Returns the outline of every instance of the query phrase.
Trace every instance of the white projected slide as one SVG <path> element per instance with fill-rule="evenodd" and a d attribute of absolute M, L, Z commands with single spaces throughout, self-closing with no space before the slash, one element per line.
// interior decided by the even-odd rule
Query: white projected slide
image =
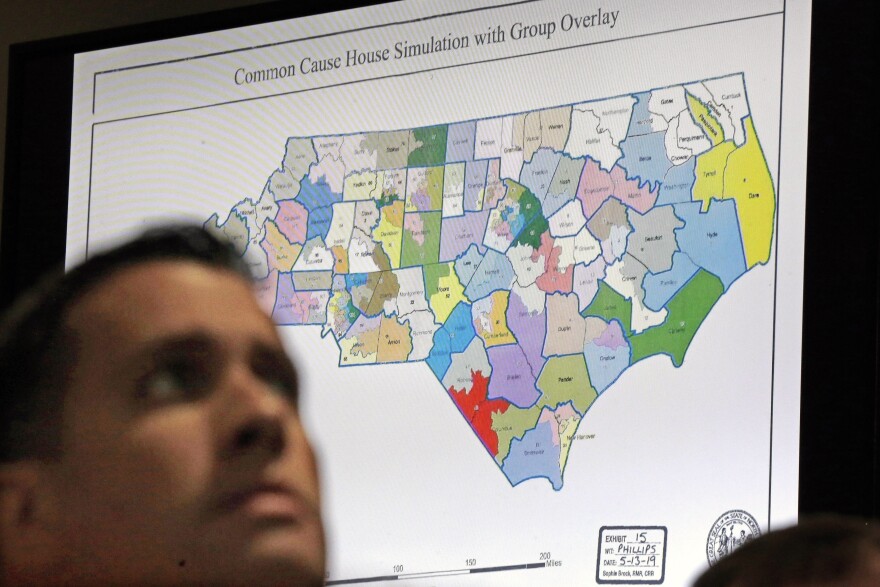
<path fill-rule="evenodd" d="M 511 2 L 398 3 L 79 55 L 75 61 L 68 264 L 158 222 L 188 220 L 231 240 L 259 278 L 259 294 L 279 326 L 303 376 L 303 415 L 321 457 L 330 561 L 327 585 L 356 582 L 422 585 L 501 585 L 684 584 L 740 544 L 797 517 L 799 391 L 810 5 L 782 2 L 602 1 Z"/>

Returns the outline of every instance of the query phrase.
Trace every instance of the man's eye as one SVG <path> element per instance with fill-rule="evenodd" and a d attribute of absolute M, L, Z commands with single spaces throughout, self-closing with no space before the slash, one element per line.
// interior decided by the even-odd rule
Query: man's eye
<path fill-rule="evenodd" d="M 140 380 L 138 387 L 138 395 L 147 400 L 155 402 L 165 402 L 184 401 L 198 398 L 209 385 L 209 377 L 199 368 L 188 365 L 172 365 L 158 368 L 149 373 Z"/>
<path fill-rule="evenodd" d="M 256 352 L 251 365 L 253 372 L 265 382 L 269 387 L 295 404 L 298 398 L 298 380 L 292 365 L 283 352 L 272 351 Z"/>
<path fill-rule="evenodd" d="M 139 391 L 141 396 L 149 399 L 163 401 L 168 400 L 181 394 L 184 386 L 179 377 L 168 371 L 160 371 L 150 375 L 142 381 Z"/>
<path fill-rule="evenodd" d="M 290 399 L 295 400 L 297 395 L 297 386 L 296 381 L 282 375 L 269 374 L 263 377 L 268 386 L 280 394 Z"/>

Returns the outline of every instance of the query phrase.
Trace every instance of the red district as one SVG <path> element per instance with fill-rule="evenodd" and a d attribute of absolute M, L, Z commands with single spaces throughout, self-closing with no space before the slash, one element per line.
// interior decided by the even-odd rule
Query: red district
<path fill-rule="evenodd" d="M 483 376 L 481 371 L 471 371 L 472 379 L 472 387 L 468 394 L 465 389 L 458 391 L 452 386 L 448 391 L 462 413 L 466 417 L 481 440 L 494 457 L 498 454 L 498 438 L 496 433 L 492 428 L 492 413 L 505 413 L 511 404 L 503 399 L 487 399 L 489 378 Z"/>

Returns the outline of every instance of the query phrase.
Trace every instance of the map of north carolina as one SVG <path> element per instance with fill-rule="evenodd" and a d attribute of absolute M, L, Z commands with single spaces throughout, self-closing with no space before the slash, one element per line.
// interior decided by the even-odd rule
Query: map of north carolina
<path fill-rule="evenodd" d="M 775 189 L 749 110 L 743 76 L 738 74 L 602 100 L 414 129 L 288 139 L 281 167 L 271 174 L 259 198 L 242 200 L 222 220 L 215 213 L 205 227 L 233 243 L 259 277 L 259 292 L 279 325 L 318 325 L 339 344 L 339 367 L 408 362 L 425 362 L 511 485 L 540 476 L 560 490 L 572 439 L 591 406 L 632 364 L 661 353 L 680 368 L 692 339 L 708 313 L 737 278 L 770 258 L 776 207 Z"/>

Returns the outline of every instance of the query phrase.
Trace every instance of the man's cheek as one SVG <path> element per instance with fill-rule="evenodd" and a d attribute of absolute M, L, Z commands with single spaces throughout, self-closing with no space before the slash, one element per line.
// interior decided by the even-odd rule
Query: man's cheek
<path fill-rule="evenodd" d="M 320 477 L 315 450 L 301 424 L 297 423 L 294 431 L 291 435 L 294 439 L 292 443 L 298 462 L 296 476 L 301 477 L 300 486 L 302 490 L 309 491 L 309 497 L 316 504 L 320 504 Z"/>
<path fill-rule="evenodd" d="M 124 438 L 123 456 L 128 462 L 126 467 L 132 477 L 129 483 L 133 493 L 140 493 L 142 499 L 169 509 L 200 507 L 205 496 L 209 491 L 216 461 L 214 443 L 207 420 L 195 405 L 182 405 L 159 409 L 139 419 Z"/>

